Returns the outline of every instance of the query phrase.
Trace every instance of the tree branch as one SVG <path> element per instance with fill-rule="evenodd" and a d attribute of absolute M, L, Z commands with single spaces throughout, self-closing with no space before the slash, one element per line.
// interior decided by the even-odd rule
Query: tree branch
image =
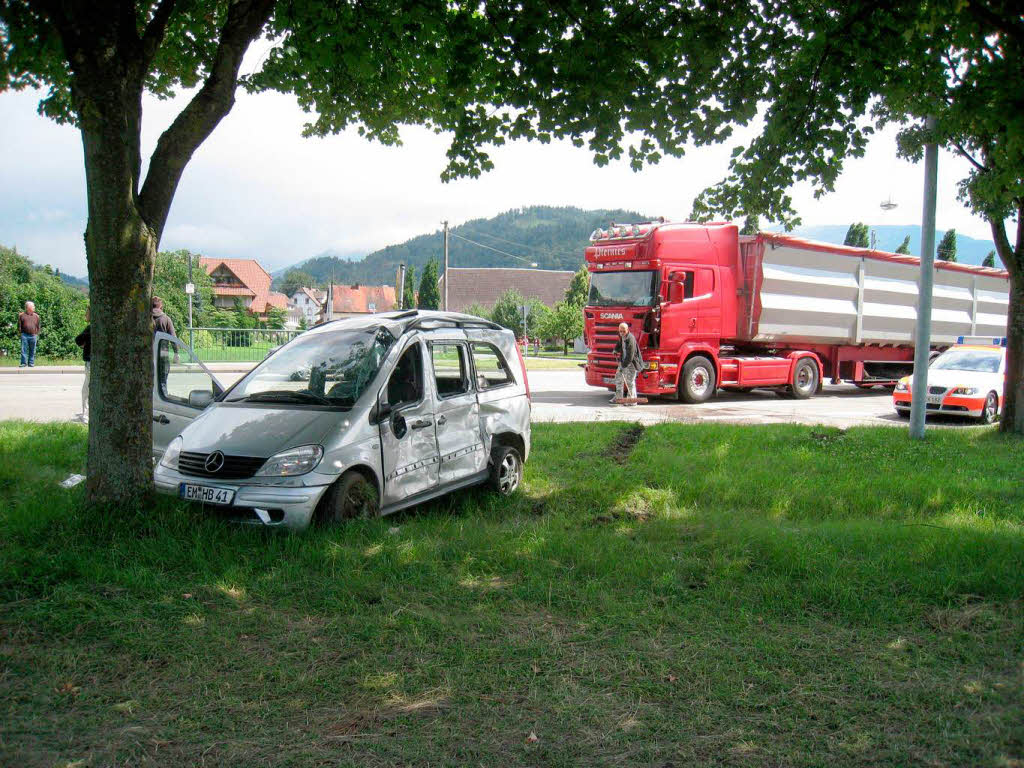
<path fill-rule="evenodd" d="M 951 139 L 950 142 L 958 151 L 958 152 L 980 171 L 985 171 L 986 167 L 978 161 L 964 148 L 960 142 Z"/>
<path fill-rule="evenodd" d="M 185 167 L 196 150 L 233 107 L 240 66 L 248 46 L 259 34 L 272 12 L 276 0 L 239 0 L 230 4 L 227 18 L 221 31 L 220 41 L 205 83 L 161 137 L 151 158 L 149 170 L 139 198 L 139 207 L 146 222 L 160 239 L 174 194 Z"/>
<path fill-rule="evenodd" d="M 170 19 L 176 5 L 177 0 L 160 0 L 159 4 L 156 9 L 142 36 L 141 42 L 143 65 L 143 71 L 147 72 L 158 49 L 163 40 Z"/>
<path fill-rule="evenodd" d="M 994 243 L 1001 260 L 1006 268 L 1011 274 L 1011 276 L 1015 275 L 1018 266 L 1010 243 L 1006 231 L 1005 222 L 1001 219 L 990 219 L 989 221 Z M 1022 227 L 1018 222 L 1018 244 L 1021 241 Z"/>

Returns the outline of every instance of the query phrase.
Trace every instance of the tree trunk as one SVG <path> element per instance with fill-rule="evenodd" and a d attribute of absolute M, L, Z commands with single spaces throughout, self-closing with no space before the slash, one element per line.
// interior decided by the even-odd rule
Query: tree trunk
<path fill-rule="evenodd" d="M 103 123 L 83 119 L 81 129 L 85 158 L 88 205 L 88 220 L 85 238 L 89 275 L 92 351 L 89 401 L 90 413 L 86 492 L 90 503 L 126 509 L 144 502 L 152 495 L 152 331 L 150 296 L 157 237 L 143 221 L 136 204 L 135 154 L 124 133 L 110 128 L 121 121 L 110 119 Z M 125 110 L 122 94 L 115 92 L 98 105 L 109 119 Z"/>
<path fill-rule="evenodd" d="M 1006 433 L 1024 434 L 1024 274 L 1018 268 L 1010 275 L 1010 296 L 1007 327 L 1007 339 L 1006 382 L 1003 395 L 1003 409 L 1000 430 Z M 1015 372 L 1015 376 L 1010 373 Z"/>

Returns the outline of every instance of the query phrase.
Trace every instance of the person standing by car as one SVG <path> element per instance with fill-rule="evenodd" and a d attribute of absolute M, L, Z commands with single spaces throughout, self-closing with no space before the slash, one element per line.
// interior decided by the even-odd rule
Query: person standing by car
<path fill-rule="evenodd" d="M 636 338 L 631 333 L 627 324 L 623 322 L 618 325 L 619 340 L 616 344 L 614 350 L 618 361 L 618 365 L 615 376 L 616 396 L 610 401 L 614 403 L 623 399 L 624 389 L 629 399 L 636 399 L 635 379 L 639 372 L 644 367 Z M 627 403 L 627 405 L 635 405 L 635 403 Z"/>
<path fill-rule="evenodd" d="M 89 397 L 90 371 L 91 349 L 91 327 L 88 323 L 90 318 L 88 306 L 86 309 L 86 318 L 87 324 L 83 331 L 75 338 L 75 343 L 82 348 L 82 352 L 84 363 L 84 378 L 81 395 L 82 397 L 82 410 L 79 416 L 80 420 L 84 423 L 88 423 Z"/>
<path fill-rule="evenodd" d="M 161 332 L 176 336 L 176 333 L 172 319 L 163 312 L 163 300 L 158 296 L 153 296 L 151 304 L 152 308 L 153 333 Z"/>
<path fill-rule="evenodd" d="M 21 348 L 20 367 L 34 367 L 38 339 L 41 328 L 40 316 L 35 312 L 35 304 L 31 301 L 25 301 L 25 311 L 18 316 L 18 326 L 21 338 Z"/>

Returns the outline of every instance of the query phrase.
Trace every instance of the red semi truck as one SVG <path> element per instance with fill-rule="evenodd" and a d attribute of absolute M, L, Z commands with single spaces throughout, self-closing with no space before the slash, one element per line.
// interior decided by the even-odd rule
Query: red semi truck
<path fill-rule="evenodd" d="M 703 224 L 651 222 L 596 230 L 584 257 L 592 280 L 585 315 L 584 339 L 589 348 L 585 372 L 587 384 L 613 388 L 617 326 L 624 321 L 638 340 L 646 367 L 637 378 L 638 394 L 676 396 L 688 403 L 704 402 L 720 388 L 744 391 L 759 387 L 774 388 L 792 397 L 807 398 L 819 390 L 824 380 L 853 382 L 859 385 L 891 384 L 912 370 L 919 262 L 916 257 L 815 242 L 780 234 L 739 235 L 734 223 Z M 931 342 L 939 349 L 953 343 L 958 336 L 1005 336 L 1009 275 L 1001 270 L 939 261 L 935 270 Z"/>

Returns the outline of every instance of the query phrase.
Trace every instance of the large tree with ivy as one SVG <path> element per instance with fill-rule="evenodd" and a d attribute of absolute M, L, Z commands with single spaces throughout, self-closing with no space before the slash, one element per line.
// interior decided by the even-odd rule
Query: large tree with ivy
<path fill-rule="evenodd" d="M 1007 370 L 1001 430 L 1024 434 L 1024 101 L 1020 85 L 1024 80 L 1024 21 L 1018 3 L 1008 0 L 916 1 L 832 0 L 771 0 L 746 4 L 751 13 L 742 29 L 722 29 L 733 38 L 732 55 L 719 61 L 699 61 L 690 84 L 708 96 L 745 89 L 752 105 L 747 112 L 714 98 L 692 120 L 703 127 L 708 140 L 720 141 L 735 125 L 751 123 L 758 103 L 762 126 L 753 140 L 735 149 L 727 177 L 699 197 L 694 206 L 696 216 L 759 212 L 781 222 L 797 223 L 788 191 L 797 182 L 811 182 L 819 195 L 831 192 L 846 159 L 863 156 L 870 136 L 883 125 L 899 125 L 898 152 L 906 158 L 919 159 L 927 143 L 935 143 L 967 159 L 971 171 L 960 181 L 960 199 L 989 224 L 999 257 L 1010 276 Z"/>

